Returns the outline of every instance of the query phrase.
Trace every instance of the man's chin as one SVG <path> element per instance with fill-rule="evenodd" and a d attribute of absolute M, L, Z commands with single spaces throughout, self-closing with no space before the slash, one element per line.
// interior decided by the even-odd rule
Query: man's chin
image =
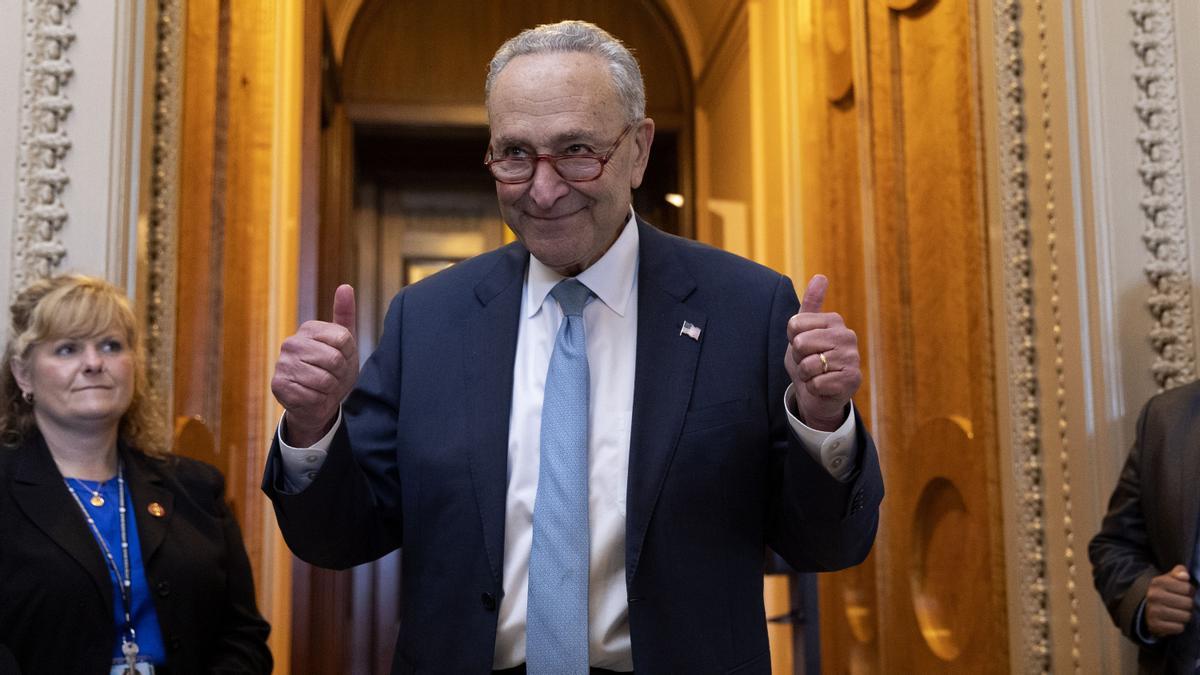
<path fill-rule="evenodd" d="M 548 268 L 564 276 L 574 276 L 585 268 L 581 256 L 571 253 L 566 253 L 561 250 L 534 246 L 529 248 L 531 255 Z"/>

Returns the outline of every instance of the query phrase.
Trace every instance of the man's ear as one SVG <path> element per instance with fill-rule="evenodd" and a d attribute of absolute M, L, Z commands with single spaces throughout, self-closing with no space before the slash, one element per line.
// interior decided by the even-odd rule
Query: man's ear
<path fill-rule="evenodd" d="M 637 128 L 632 132 L 635 155 L 633 169 L 631 176 L 631 189 L 637 189 L 642 182 L 648 162 L 655 129 L 655 124 L 653 120 L 647 117 L 640 122 Z"/>

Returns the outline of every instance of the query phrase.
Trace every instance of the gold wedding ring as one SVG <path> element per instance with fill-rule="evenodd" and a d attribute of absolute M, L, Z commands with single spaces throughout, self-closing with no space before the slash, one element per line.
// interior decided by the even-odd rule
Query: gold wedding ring
<path fill-rule="evenodd" d="M 824 352 L 820 352 L 818 355 L 822 366 L 822 374 L 825 374 L 829 372 L 829 364 Z"/>

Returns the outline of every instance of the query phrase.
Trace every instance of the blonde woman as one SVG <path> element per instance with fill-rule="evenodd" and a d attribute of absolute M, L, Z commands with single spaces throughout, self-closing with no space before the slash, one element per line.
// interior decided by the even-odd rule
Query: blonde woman
<path fill-rule="evenodd" d="M 135 317 L 121 291 L 101 279 L 66 274 L 36 283 L 21 293 L 11 307 L 11 326 L 0 378 L 0 672 L 37 673 L 170 673 L 269 673 L 273 662 L 266 644 L 269 627 L 256 608 L 251 571 L 239 529 L 225 501 L 223 476 L 210 465 L 166 453 L 165 426 L 150 399 Z"/>

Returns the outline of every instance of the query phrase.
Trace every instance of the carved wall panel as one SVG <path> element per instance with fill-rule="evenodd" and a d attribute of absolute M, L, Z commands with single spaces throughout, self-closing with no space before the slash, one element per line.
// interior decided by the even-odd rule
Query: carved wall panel
<path fill-rule="evenodd" d="M 70 15 L 76 5 L 76 0 L 26 0 L 24 4 L 24 46 L 20 117 L 16 229 L 14 233 L 11 288 L 13 295 L 32 281 L 55 274 L 67 251 L 60 234 L 69 216 L 62 200 L 62 193 L 69 180 L 64 161 L 71 147 L 65 128 L 65 122 L 73 107 L 66 88 L 75 71 L 67 54 L 77 35 L 70 23 Z"/>
<path fill-rule="evenodd" d="M 1140 155 L 1138 167 L 1143 183 L 1140 202 L 1143 218 L 1143 240 L 1150 256 L 1144 270 L 1152 291 L 1147 306 L 1155 321 L 1148 338 L 1155 353 L 1152 374 L 1160 390 L 1195 380 L 1197 373 L 1189 256 L 1187 235 L 1178 85 L 1176 75 L 1176 55 L 1174 9 L 1171 0 L 1133 2 L 1129 12 L 1134 22 L 1132 45 L 1139 63 L 1133 75 L 1138 91 L 1136 108 L 1140 127 L 1137 139 Z"/>
<path fill-rule="evenodd" d="M 148 53 L 152 56 L 149 99 L 150 135 L 144 142 L 148 145 L 148 186 L 143 229 L 139 233 L 139 295 L 142 299 L 138 306 L 143 310 L 144 331 L 151 385 L 165 408 L 164 414 L 170 414 L 171 410 L 175 338 L 179 178 L 179 146 L 182 111 L 183 25 L 183 0 L 158 0 L 154 9 L 154 28 Z"/>
<path fill-rule="evenodd" d="M 864 225 L 875 255 L 867 263 L 877 275 L 870 290 L 877 296 L 872 355 L 876 432 L 891 461 L 884 466 L 888 489 L 880 530 L 888 533 L 876 550 L 880 611 L 880 669 L 884 672 L 1004 672 L 1009 669 L 1002 522 L 988 269 L 979 262 L 987 259 L 987 234 L 983 200 L 984 176 L 975 3 L 969 0 L 932 0 L 921 2 L 867 2 L 865 14 L 869 74 L 870 210 L 874 220 Z"/>
<path fill-rule="evenodd" d="M 830 294 L 843 293 L 829 303 L 859 329 L 870 371 L 857 403 L 870 421 L 882 449 L 888 493 L 874 554 L 859 568 L 823 577 L 821 599 L 823 662 L 825 672 L 1003 672 L 1008 669 L 1002 543 L 988 303 L 985 227 L 981 200 L 982 174 L 973 6 L 965 2 L 825 3 L 814 22 L 824 97 L 811 112 L 815 129 L 809 148 L 821 170 L 806 183 L 806 262 L 813 271 L 827 271 L 834 280 Z M 854 86 L 844 99 L 835 64 L 853 55 L 866 58 L 848 69 L 870 87 Z M 841 44 L 856 44 L 856 50 L 844 54 Z M 851 36 L 830 35 L 846 26 Z"/>
<path fill-rule="evenodd" d="M 994 3 L 999 148 L 1002 221 L 1003 293 L 999 295 L 1005 307 L 1006 329 L 1010 443 L 1014 478 L 1018 547 L 1015 575 L 1020 581 L 1012 604 L 1024 618 L 1022 635 L 1014 636 L 1025 659 L 1021 666 L 1025 672 L 1045 672 L 1049 667 L 1050 647 L 1044 528 L 1044 483 L 1037 367 L 1038 353 L 1034 320 L 1030 213 L 1026 129 L 1023 41 L 1020 2 L 1008 1 Z"/>

